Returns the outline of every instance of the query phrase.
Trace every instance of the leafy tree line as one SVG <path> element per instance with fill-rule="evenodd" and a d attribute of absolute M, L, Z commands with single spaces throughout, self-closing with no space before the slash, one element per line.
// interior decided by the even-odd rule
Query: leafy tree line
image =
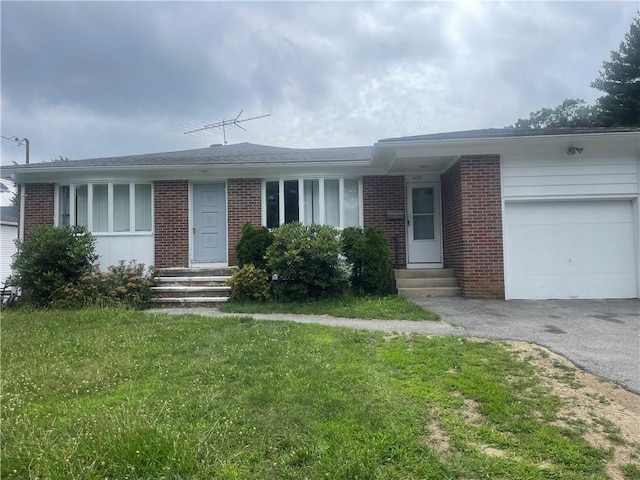
<path fill-rule="evenodd" d="M 640 10 L 616 52 L 612 51 L 610 61 L 604 61 L 599 76 L 589 85 L 604 93 L 593 105 L 588 105 L 584 100 L 571 98 L 565 100 L 555 108 L 545 108 L 531 113 L 528 119 L 519 118 L 511 128 L 551 128 L 574 127 L 631 127 L 640 126 Z"/>

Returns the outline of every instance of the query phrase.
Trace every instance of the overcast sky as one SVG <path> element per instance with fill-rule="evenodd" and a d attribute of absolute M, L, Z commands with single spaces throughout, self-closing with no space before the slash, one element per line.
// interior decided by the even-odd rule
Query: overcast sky
<path fill-rule="evenodd" d="M 248 142 L 287 147 L 310 147 L 371 145 L 380 138 L 428 133 L 506 126 L 542 107 L 556 105 L 571 96 L 593 102 L 601 93 L 589 86 L 612 51 L 618 48 L 638 9 L 638 0 L 589 2 L 286 2 L 1 2 L 1 135 L 30 139 L 32 162 L 48 161 L 60 156 L 76 159 L 199 148 L 223 142 L 222 131 L 212 130 L 206 136 L 186 135 L 171 130 L 233 118 L 243 109 L 242 119 L 267 114 L 272 116 L 242 123 L 246 130 L 227 128 L 228 143 Z M 24 162 L 24 146 L 2 139 L 2 163 Z"/>

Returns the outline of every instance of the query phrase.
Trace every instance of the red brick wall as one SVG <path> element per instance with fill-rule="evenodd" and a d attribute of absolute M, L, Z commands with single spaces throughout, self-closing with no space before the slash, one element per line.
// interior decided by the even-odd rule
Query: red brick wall
<path fill-rule="evenodd" d="M 262 197 L 261 188 L 261 179 L 228 179 L 227 186 L 228 224 L 228 259 L 229 265 L 237 265 L 236 248 L 242 228 L 245 223 L 249 222 L 256 226 L 261 226 L 262 218 L 262 212 L 261 201 Z"/>
<path fill-rule="evenodd" d="M 403 268 L 406 264 L 406 238 L 405 219 L 391 220 L 387 219 L 387 211 L 405 212 L 405 181 L 403 176 L 365 176 L 363 180 L 363 208 L 364 226 L 378 226 L 384 231 L 391 250 L 393 262 Z M 398 256 L 396 260 L 395 244 L 398 248 Z"/>
<path fill-rule="evenodd" d="M 504 279 L 500 171 L 500 159 L 498 155 L 480 155 L 476 156 L 464 156 L 446 172 L 441 176 L 443 213 L 443 240 L 445 268 L 453 268 L 461 286 L 463 296 L 471 298 L 504 298 Z"/>
<path fill-rule="evenodd" d="M 54 184 L 27 184 L 23 186 L 25 190 L 25 201 L 24 232 L 26 239 L 31 229 L 38 226 L 54 226 Z"/>
<path fill-rule="evenodd" d="M 189 193 L 188 180 L 170 180 L 168 181 L 157 181 L 154 185 L 154 219 L 155 241 L 155 267 L 189 267 Z"/>

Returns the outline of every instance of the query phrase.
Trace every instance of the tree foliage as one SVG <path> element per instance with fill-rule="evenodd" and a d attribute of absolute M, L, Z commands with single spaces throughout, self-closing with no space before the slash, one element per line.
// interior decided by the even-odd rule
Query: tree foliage
<path fill-rule="evenodd" d="M 16 241 L 17 253 L 11 268 L 16 272 L 9 279 L 8 283 L 21 289 L 23 299 L 37 306 L 42 307 L 49 306 L 54 299 L 56 292 L 69 283 L 76 283 L 84 275 L 90 273 L 97 258 L 95 251 L 95 240 L 85 227 L 75 226 L 56 227 L 42 226 L 31 230 L 28 239 L 24 241 Z"/>
<path fill-rule="evenodd" d="M 610 60 L 604 62 L 598 78 L 589 85 L 605 93 L 594 105 L 587 105 L 583 99 L 567 99 L 555 108 L 545 108 L 531 113 L 527 119 L 519 118 L 511 128 L 566 128 L 589 127 L 631 127 L 640 126 L 640 12 L 632 23 L 617 51 L 612 51 Z"/>
<path fill-rule="evenodd" d="M 595 88 L 605 93 L 597 102 L 600 124 L 604 126 L 640 126 L 640 12 L 631 25 L 630 29 L 625 35 L 625 39 L 619 44 L 619 50 L 611 52 L 611 60 L 603 62 L 603 66 L 598 78 L 591 83 L 591 87 Z"/>
<path fill-rule="evenodd" d="M 560 105 L 554 108 L 544 108 L 535 112 L 531 112 L 528 119 L 518 119 L 513 127 L 518 128 L 532 128 L 536 129 L 545 128 L 566 128 L 589 127 L 599 126 L 598 112 L 596 106 L 587 105 L 583 99 L 565 99 Z"/>

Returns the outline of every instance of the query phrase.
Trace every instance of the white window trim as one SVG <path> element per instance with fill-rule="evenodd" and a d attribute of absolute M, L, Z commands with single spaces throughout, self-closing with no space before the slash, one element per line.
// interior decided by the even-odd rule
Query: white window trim
<path fill-rule="evenodd" d="M 69 221 L 72 226 L 76 224 L 76 207 L 75 203 L 76 187 L 82 185 L 87 185 L 87 217 L 88 229 L 94 237 L 115 236 L 149 236 L 154 234 L 155 223 L 154 222 L 154 186 L 152 182 L 141 182 L 99 181 L 97 182 L 85 182 L 56 184 L 55 188 L 54 209 L 54 226 L 60 226 L 60 187 L 66 186 L 69 187 Z M 129 223 L 130 227 L 129 231 L 113 232 L 113 188 L 114 184 L 123 185 L 129 185 Z M 151 185 L 150 199 L 151 217 L 151 226 L 150 230 L 144 231 L 135 231 L 135 186 L 139 184 Z M 108 197 L 108 231 L 100 232 L 93 232 L 93 185 L 107 185 Z"/>
<path fill-rule="evenodd" d="M 339 180 L 339 192 L 340 224 L 337 228 L 341 230 L 345 228 L 345 210 L 344 195 L 345 191 L 344 180 L 358 180 L 358 191 L 359 203 L 358 207 L 359 219 L 359 227 L 364 227 L 363 182 L 361 177 L 310 176 L 306 177 L 294 177 L 268 178 L 262 180 L 261 195 L 262 226 L 267 226 L 267 215 L 266 184 L 269 182 L 278 182 L 279 186 L 279 225 L 283 225 L 285 218 L 284 181 L 298 180 L 298 221 L 304 224 L 305 209 L 304 206 L 304 180 L 319 180 L 319 204 L 318 213 L 322 225 L 326 221 L 325 200 L 325 180 Z"/>

